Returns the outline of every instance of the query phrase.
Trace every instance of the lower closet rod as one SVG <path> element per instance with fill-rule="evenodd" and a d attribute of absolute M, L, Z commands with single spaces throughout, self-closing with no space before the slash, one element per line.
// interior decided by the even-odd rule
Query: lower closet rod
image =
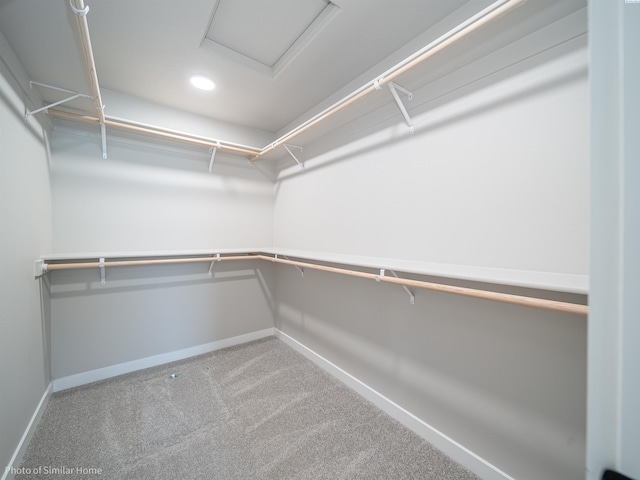
<path fill-rule="evenodd" d="M 588 315 L 588 306 L 544 299 L 462 287 L 381 275 L 296 261 L 261 255 L 256 256 L 273 262 L 345 275 L 385 282 L 403 286 L 412 287 L 441 292 L 489 300 L 564 313 L 568 313 L 576 315 Z"/>
<path fill-rule="evenodd" d="M 254 259 L 258 257 L 254 255 L 244 255 L 240 256 L 203 257 L 183 258 L 160 259 L 138 260 L 109 261 L 104 263 L 104 267 L 113 267 L 136 266 L 170 264 L 193 263 L 206 263 L 233 260 L 239 260 Z M 100 262 L 84 262 L 82 263 L 75 263 L 45 264 L 44 271 L 72 269 L 101 268 Z"/>
<path fill-rule="evenodd" d="M 140 260 L 109 261 L 104 263 L 104 267 L 114 267 L 189 263 L 227 261 L 257 259 L 344 275 L 400 285 L 488 300 L 576 315 L 587 315 L 589 306 L 551 300 L 483 290 L 387 276 L 347 269 L 291 260 L 259 254 L 253 255 L 160 259 Z M 69 269 L 98 268 L 102 265 L 98 262 L 85 262 L 82 263 L 45 264 L 45 271 Z"/>

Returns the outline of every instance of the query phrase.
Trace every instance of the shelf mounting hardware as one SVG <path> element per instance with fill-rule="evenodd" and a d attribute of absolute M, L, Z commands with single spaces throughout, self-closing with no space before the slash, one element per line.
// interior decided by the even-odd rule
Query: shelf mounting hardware
<path fill-rule="evenodd" d="M 105 258 L 101 257 L 99 260 L 99 264 L 101 281 L 101 285 L 105 285 L 106 283 L 105 270 Z"/>
<path fill-rule="evenodd" d="M 404 285 L 401 285 L 401 286 L 409 296 L 411 306 L 415 304 L 415 298 L 414 294 L 410 291 L 408 287 Z M 394 270 L 390 270 L 390 272 L 394 277 L 399 278 L 400 278 L 396 273 Z"/>
<path fill-rule="evenodd" d="M 415 303 L 415 297 L 413 293 L 409 290 L 407 286 L 403 285 L 400 285 L 405 291 L 409 296 L 411 306 Z M 380 269 L 380 274 L 374 277 L 376 282 L 381 282 L 381 278 L 379 277 L 384 277 L 385 275 L 385 269 Z M 391 270 L 389 270 L 391 273 L 395 278 L 399 278 L 395 271 Z"/>
<path fill-rule="evenodd" d="M 379 283 L 380 281 L 381 283 L 380 277 L 385 275 L 385 269 L 380 269 L 380 271 L 379 275 L 375 275 L 375 281 Z"/>
<path fill-rule="evenodd" d="M 100 123 L 101 132 L 102 152 L 102 156 L 103 160 L 108 158 L 107 152 L 106 139 L 106 127 L 104 123 Z M 102 108 L 104 109 L 104 104 Z"/>
<path fill-rule="evenodd" d="M 211 261 L 210 266 L 208 271 L 208 275 L 211 276 L 212 276 L 213 271 L 215 263 L 221 261 L 220 255 L 219 252 L 216 256 L 215 260 Z"/>
<path fill-rule="evenodd" d="M 39 259 L 35 261 L 34 270 L 34 276 L 37 278 L 42 276 L 46 274 L 47 270 L 47 265 L 43 259 Z"/>
<path fill-rule="evenodd" d="M 393 82 L 389 82 L 388 86 L 393 96 L 395 101 L 403 116 L 409 128 L 410 135 L 414 133 L 414 125 L 412 120 L 407 111 L 407 110 L 398 93 L 398 90 L 403 93 L 407 95 L 408 100 L 411 101 L 413 96 L 411 91 L 408 90 Z"/>
<path fill-rule="evenodd" d="M 287 144 L 283 144 L 284 147 L 291 156 L 296 162 L 296 163 L 304 169 L 304 162 L 301 162 L 294 154 L 290 149 L 290 148 L 294 148 L 299 149 L 301 153 L 303 149 L 303 147 Z"/>
<path fill-rule="evenodd" d="M 41 83 L 33 81 L 30 81 L 30 88 L 33 88 L 33 85 L 36 85 L 54 90 L 72 94 L 72 96 L 37 109 L 26 113 L 24 118 L 25 122 L 28 120 L 28 117 L 47 110 L 52 107 L 68 102 L 80 97 L 84 98 L 93 99 L 93 97 L 89 95 L 70 90 Z"/>
<path fill-rule="evenodd" d="M 218 149 L 222 147 L 219 141 L 217 141 L 217 143 L 216 147 L 212 147 L 208 150 L 211 154 L 211 155 L 208 172 L 211 173 L 214 162 L 216 155 Z"/>
<path fill-rule="evenodd" d="M 82 9 L 76 8 L 73 4 L 71 0 L 69 0 L 70 7 L 75 14 L 79 16 L 83 16 L 83 17 L 87 15 L 89 11 L 89 7 L 88 5 L 86 6 Z"/>
<path fill-rule="evenodd" d="M 300 267 L 296 265 L 293 265 L 300 273 L 303 278 L 304 276 L 304 270 Z M 286 260 L 290 261 L 290 260 L 286 255 L 282 255 L 282 257 Z M 276 256 L 277 258 L 277 255 Z"/>

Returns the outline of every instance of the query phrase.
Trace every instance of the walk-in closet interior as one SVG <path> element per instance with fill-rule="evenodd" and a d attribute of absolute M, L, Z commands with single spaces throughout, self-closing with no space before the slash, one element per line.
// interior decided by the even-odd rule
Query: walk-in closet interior
<path fill-rule="evenodd" d="M 640 479 L 640 295 L 640 141 L 636 133 L 640 115 L 640 3 L 627 0 L 0 0 L 0 456 L 1 478 L 399 478 L 515 480 Z M 77 455 L 71 464 L 45 445 L 47 441 Z M 65 437 L 81 430 L 95 445 Z M 123 437 L 138 447 L 129 463 Z"/>

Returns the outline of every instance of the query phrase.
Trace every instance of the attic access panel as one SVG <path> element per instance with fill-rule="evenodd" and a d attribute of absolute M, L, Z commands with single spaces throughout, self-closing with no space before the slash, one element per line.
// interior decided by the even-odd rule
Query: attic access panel
<path fill-rule="evenodd" d="M 201 47 L 210 52 L 220 55 L 268 76 L 274 77 L 308 46 L 313 39 L 331 20 L 339 10 L 330 0 L 280 0 L 272 2 L 249 0 L 217 0 L 210 22 Z"/>

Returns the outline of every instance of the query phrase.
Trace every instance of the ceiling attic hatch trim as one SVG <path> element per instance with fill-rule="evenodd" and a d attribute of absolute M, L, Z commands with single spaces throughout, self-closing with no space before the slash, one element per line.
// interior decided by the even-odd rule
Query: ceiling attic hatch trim
<path fill-rule="evenodd" d="M 99 123 L 103 134 L 103 155 L 106 159 L 105 125 L 207 146 L 211 148 L 226 149 L 234 153 L 250 156 L 251 162 L 261 159 L 267 153 L 282 145 L 323 120 L 349 106 L 368 94 L 377 91 L 384 85 L 388 85 L 399 76 L 469 34 L 525 2 L 527 0 L 496 0 L 495 2 L 395 65 L 374 79 L 288 132 L 273 142 L 262 148 L 251 147 L 185 133 L 123 119 L 105 118 L 102 108 L 98 108 L 99 118 L 52 109 L 46 110 L 49 114 L 87 122 Z M 88 68 L 95 78 L 92 84 L 99 92 L 93 59 L 89 43 L 89 51 L 84 53 Z M 80 24 L 81 29 L 87 29 L 85 19 L 84 26 Z M 75 0 L 82 5 L 84 0 Z"/>
<path fill-rule="evenodd" d="M 251 21 L 256 22 L 255 26 L 248 25 L 242 30 L 256 35 L 256 31 L 262 28 L 278 29 L 271 20 L 276 20 L 286 27 L 288 39 L 280 38 L 273 47 L 267 48 L 262 46 L 258 47 L 243 43 L 243 39 L 236 37 L 237 32 L 217 32 L 217 25 L 225 22 L 225 9 L 219 7 L 225 2 L 223 6 L 241 3 L 233 0 L 218 0 L 213 12 L 202 42 L 201 48 L 213 54 L 218 55 L 271 78 L 275 78 L 289 66 L 336 17 L 342 11 L 335 3 L 327 0 L 315 0 L 316 7 L 297 15 L 298 19 L 294 20 L 287 17 L 288 11 L 274 10 L 274 5 L 270 6 L 269 18 L 256 17 Z M 234 8 L 249 12 L 252 10 L 239 5 Z M 266 43 L 262 35 L 258 35 L 259 42 Z M 290 0 L 299 5 L 304 5 L 298 0 Z"/>

